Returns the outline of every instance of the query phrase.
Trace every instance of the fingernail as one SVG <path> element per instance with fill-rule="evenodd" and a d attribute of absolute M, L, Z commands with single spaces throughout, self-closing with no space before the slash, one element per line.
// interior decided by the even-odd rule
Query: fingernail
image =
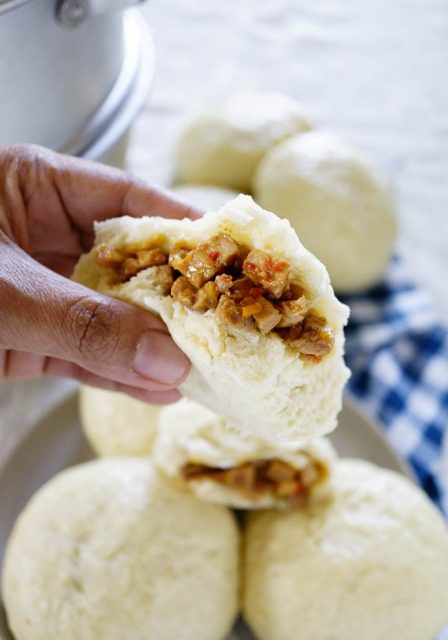
<path fill-rule="evenodd" d="M 169 335 L 159 331 L 147 331 L 142 337 L 138 345 L 136 355 L 134 362 L 134 370 L 139 374 L 146 378 L 164 383 L 173 385 L 180 382 L 188 371 L 190 364 L 188 359 L 185 355 L 175 344 Z"/>

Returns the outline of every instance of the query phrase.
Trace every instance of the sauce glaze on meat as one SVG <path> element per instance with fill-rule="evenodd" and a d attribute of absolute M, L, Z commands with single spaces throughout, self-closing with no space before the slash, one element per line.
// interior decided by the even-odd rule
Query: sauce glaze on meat
<path fill-rule="evenodd" d="M 310 309 L 306 294 L 300 285 L 292 279 L 290 265 L 272 252 L 259 249 L 251 249 L 238 243 L 228 233 L 219 233 L 206 242 L 190 247 L 178 244 L 169 253 L 155 242 L 145 248 L 111 248 L 104 244 L 98 246 L 96 258 L 99 266 L 114 270 L 119 282 L 126 282 L 143 270 L 150 268 L 154 270 L 154 281 L 164 293 L 196 312 L 203 313 L 213 309 L 219 322 L 241 330 L 258 331 L 264 336 L 273 332 L 286 342 L 301 358 L 310 362 L 318 362 L 331 351 L 334 344 L 334 333 L 327 320 Z"/>
<path fill-rule="evenodd" d="M 327 477 L 328 471 L 322 464 L 310 458 L 305 466 L 299 469 L 280 459 L 258 460 L 253 460 L 228 468 L 211 467 L 201 464 L 187 463 L 182 470 L 182 476 L 186 482 L 205 480 L 210 480 L 237 492 L 243 496 L 255 501 L 266 495 L 287 501 L 290 506 L 303 506 L 312 488 L 324 481 Z"/>

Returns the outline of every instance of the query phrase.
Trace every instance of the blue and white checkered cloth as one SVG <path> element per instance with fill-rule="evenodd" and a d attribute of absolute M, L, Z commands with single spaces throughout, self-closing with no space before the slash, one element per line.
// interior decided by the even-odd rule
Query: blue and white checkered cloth
<path fill-rule="evenodd" d="M 410 464 L 423 488 L 435 503 L 448 515 L 448 328 L 438 322 L 428 297 L 412 283 L 401 260 L 395 259 L 391 264 L 384 282 L 361 295 L 346 296 L 344 300 L 351 308 L 351 317 L 347 328 L 346 361 L 353 373 L 347 389 L 360 407 L 383 427 L 387 438 L 396 451 Z"/>

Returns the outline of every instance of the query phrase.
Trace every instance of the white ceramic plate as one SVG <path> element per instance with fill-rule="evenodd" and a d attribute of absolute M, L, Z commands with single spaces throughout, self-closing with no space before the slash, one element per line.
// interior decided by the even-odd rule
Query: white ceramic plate
<path fill-rule="evenodd" d="M 58 406 L 34 426 L 13 453 L 0 473 L 0 565 L 3 558 L 5 544 L 15 520 L 29 499 L 42 484 L 55 474 L 65 468 L 87 460 L 93 457 L 80 429 L 77 408 L 77 396 L 73 395 Z M 346 402 L 340 417 L 340 426 L 332 436 L 333 442 L 340 454 L 345 457 L 355 457 L 369 460 L 381 466 L 412 476 L 406 466 L 393 451 L 377 427 L 372 424 L 350 403 Z M 231 640 L 250 640 L 254 637 L 240 623 L 231 636 Z M 13 640 L 7 629 L 3 610 L 0 606 L 0 640 Z"/>

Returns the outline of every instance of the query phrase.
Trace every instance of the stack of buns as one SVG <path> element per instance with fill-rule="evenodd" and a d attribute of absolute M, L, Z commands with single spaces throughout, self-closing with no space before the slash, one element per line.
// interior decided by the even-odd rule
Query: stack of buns
<path fill-rule="evenodd" d="M 394 220 L 388 188 L 366 161 L 333 137 L 313 131 L 300 106 L 285 96 L 254 94 L 234 98 L 200 116 L 189 126 L 179 144 L 177 167 L 179 179 L 209 186 L 178 186 L 178 192 L 209 211 L 199 221 L 124 217 L 97 224 L 95 245 L 76 267 L 74 278 L 86 286 L 137 305 L 162 317 L 175 341 L 192 361 L 192 371 L 182 386 L 183 399 L 168 407 L 153 407 L 117 393 L 81 387 L 80 418 L 87 437 L 99 459 L 57 475 L 34 496 L 18 520 L 8 545 L 3 576 L 3 591 L 8 620 L 17 640 L 160 640 L 225 640 L 240 612 L 258 640 L 374 640 L 431 640 L 448 620 L 448 533 L 445 521 L 422 492 L 407 479 L 363 461 L 340 459 L 325 436 L 335 429 L 348 373 L 343 357 L 347 307 L 336 299 L 325 265 L 302 245 L 294 229 L 300 227 L 314 253 L 324 255 L 342 290 L 359 290 L 380 278 L 392 248 Z M 389 239 L 379 256 L 363 236 L 363 228 L 372 240 L 385 228 Z M 259 202 L 270 202 L 275 213 L 262 209 L 249 195 L 235 197 L 231 190 L 254 192 Z M 320 231 L 320 252 L 311 241 L 316 228 Z M 362 253 L 367 265 L 356 269 Z M 344 260 L 332 263 L 331 252 Z"/>

